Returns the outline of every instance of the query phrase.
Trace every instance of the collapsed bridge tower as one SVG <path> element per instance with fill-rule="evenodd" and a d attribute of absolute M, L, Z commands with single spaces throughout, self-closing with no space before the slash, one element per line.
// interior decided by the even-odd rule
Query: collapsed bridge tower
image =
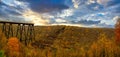
<path fill-rule="evenodd" d="M 19 38 L 19 39 L 22 43 L 26 43 L 24 44 L 26 45 L 32 41 L 36 40 L 35 39 L 34 26 L 34 24 L 32 23 L 26 23 L 14 22 L 0 21 L 0 26 L 1 24 L 2 31 L 8 39 L 10 37 L 15 37 Z"/>

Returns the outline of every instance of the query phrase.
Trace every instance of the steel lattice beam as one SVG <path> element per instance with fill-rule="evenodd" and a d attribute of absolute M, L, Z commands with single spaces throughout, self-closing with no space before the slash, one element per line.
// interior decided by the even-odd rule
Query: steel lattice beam
<path fill-rule="evenodd" d="M 0 23 L 2 26 L 2 31 L 6 36 L 8 38 L 13 37 L 17 37 L 22 43 L 26 43 L 24 44 L 26 45 L 32 41 L 36 40 L 35 39 L 34 25 L 33 23 L 26 23 L 14 22 L 0 21 Z"/>

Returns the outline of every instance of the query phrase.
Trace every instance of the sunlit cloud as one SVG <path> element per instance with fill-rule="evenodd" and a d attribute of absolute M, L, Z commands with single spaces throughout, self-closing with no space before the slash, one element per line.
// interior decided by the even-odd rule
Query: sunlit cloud
<path fill-rule="evenodd" d="M 80 3 L 80 0 L 72 0 L 73 4 L 75 8 L 78 8 Z"/>
<path fill-rule="evenodd" d="M 31 10 L 26 10 L 22 15 L 25 19 L 26 21 L 34 23 L 36 25 L 47 25 L 49 22 L 49 20 L 45 19 L 38 13 L 34 12 Z"/>
<path fill-rule="evenodd" d="M 63 23 L 68 22 L 66 20 L 62 19 L 56 19 L 55 21 L 59 23 Z"/>
<path fill-rule="evenodd" d="M 64 10 L 60 13 L 57 14 L 57 16 L 63 18 L 68 17 L 73 15 L 74 11 L 74 9 L 68 9 Z"/>
<path fill-rule="evenodd" d="M 112 0 L 97 0 L 98 3 L 101 4 L 105 5 L 110 1 Z"/>
<path fill-rule="evenodd" d="M 89 0 L 89 3 L 96 3 L 96 1 L 94 0 Z"/>
<path fill-rule="evenodd" d="M 113 16 L 113 21 L 117 21 L 120 17 L 120 16 L 115 16 L 114 18 Z"/>

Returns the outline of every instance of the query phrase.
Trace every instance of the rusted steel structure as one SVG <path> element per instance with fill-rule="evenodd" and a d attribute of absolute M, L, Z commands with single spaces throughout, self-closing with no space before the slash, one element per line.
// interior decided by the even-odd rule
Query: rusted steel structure
<path fill-rule="evenodd" d="M 33 23 L 26 23 L 14 22 L 0 21 L 1 26 L 2 30 L 2 31 L 6 36 L 7 38 L 11 37 L 15 37 L 19 38 L 19 39 L 21 42 L 26 44 L 26 45 L 32 41 L 36 40 L 35 39 L 34 25 Z"/>

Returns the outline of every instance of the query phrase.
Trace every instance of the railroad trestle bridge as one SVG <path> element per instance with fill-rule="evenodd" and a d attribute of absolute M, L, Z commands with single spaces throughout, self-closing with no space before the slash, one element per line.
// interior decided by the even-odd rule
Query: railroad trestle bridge
<path fill-rule="evenodd" d="M 13 37 L 17 37 L 20 41 L 21 42 L 25 44 L 26 45 L 31 42 L 35 40 L 35 36 L 34 25 L 33 23 L 26 23 L 14 22 L 0 21 L 1 29 L 3 33 L 4 33 L 7 38 Z"/>

